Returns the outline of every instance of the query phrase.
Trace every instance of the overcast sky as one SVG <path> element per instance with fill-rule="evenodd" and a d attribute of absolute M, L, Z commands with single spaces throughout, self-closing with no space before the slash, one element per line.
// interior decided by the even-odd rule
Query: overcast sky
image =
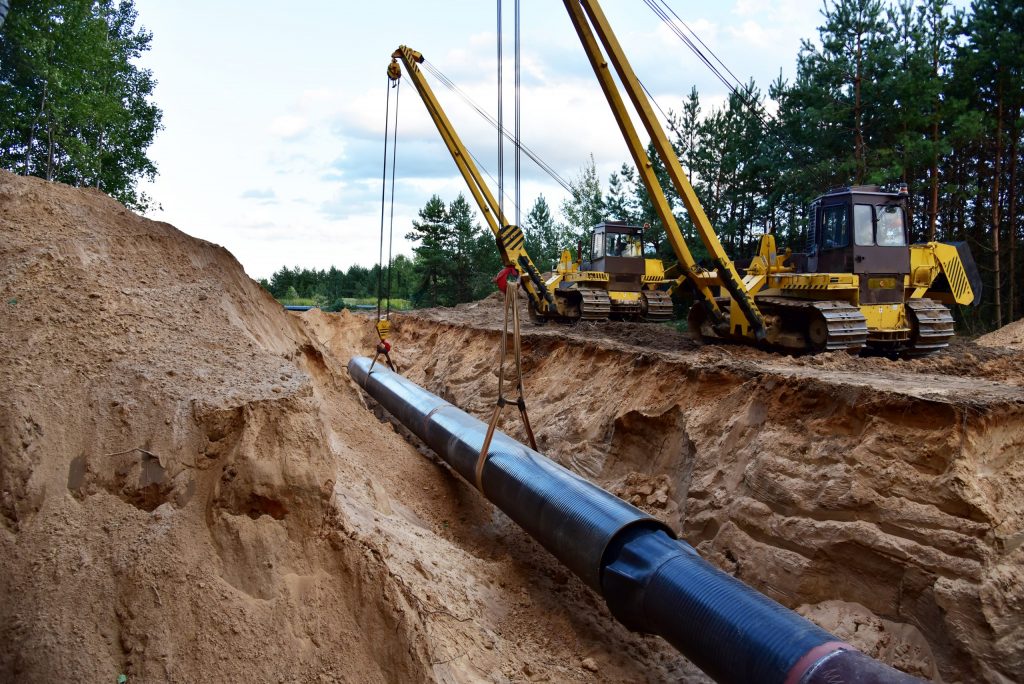
<path fill-rule="evenodd" d="M 164 112 L 164 127 L 150 152 L 160 172 L 156 181 L 143 187 L 163 208 L 148 214 L 195 236 L 227 246 L 252 277 L 266 277 L 283 265 L 323 268 L 376 263 L 379 235 L 386 71 L 391 53 L 398 44 L 410 44 L 491 112 L 496 111 L 496 3 L 465 0 L 364 2 L 305 0 L 284 3 L 259 0 L 135 0 L 142 24 L 154 33 L 153 48 L 142 61 L 159 80 L 154 97 Z M 522 0 L 522 140 L 566 178 L 575 176 L 593 153 L 603 181 L 629 157 L 562 4 L 554 0 Z M 821 21 L 819 0 L 723 0 L 717 3 L 670 0 L 670 5 L 742 80 L 753 77 L 763 90 L 780 74 L 791 79 L 801 38 L 813 38 Z M 603 7 L 637 73 L 664 109 L 677 108 L 692 86 L 698 87 L 705 109 L 723 101 L 726 89 L 640 0 L 605 0 Z M 412 253 L 403 237 L 417 211 L 435 192 L 447 202 L 466 189 L 410 82 L 401 89 L 395 217 L 396 253 Z M 438 82 L 430 82 L 467 146 L 493 176 L 497 175 L 497 133 Z M 540 192 L 556 209 L 564 198 L 562 189 L 523 157 L 523 215 Z M 512 85 L 512 0 L 507 0 L 505 84 Z M 506 194 L 512 196 L 511 148 L 506 148 Z M 512 90 L 506 91 L 506 126 L 512 127 Z"/>

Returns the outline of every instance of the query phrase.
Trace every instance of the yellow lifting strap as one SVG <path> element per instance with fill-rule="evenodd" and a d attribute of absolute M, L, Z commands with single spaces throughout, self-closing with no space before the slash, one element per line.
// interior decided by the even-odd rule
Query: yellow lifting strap
<path fill-rule="evenodd" d="M 391 331 L 391 322 L 387 319 L 382 319 L 377 321 L 375 328 L 379 339 L 376 349 L 376 353 L 369 369 L 372 370 L 378 359 L 383 355 L 388 366 L 392 371 L 398 373 L 397 369 L 390 356 L 391 345 L 387 340 Z"/>
<path fill-rule="evenodd" d="M 519 310 L 518 302 L 519 276 L 514 268 L 508 268 L 503 272 L 506 276 L 504 291 L 504 323 L 501 339 L 499 363 L 497 400 L 494 408 L 475 468 L 475 479 L 478 490 L 483 491 L 482 477 L 496 425 L 503 408 L 509 403 L 517 406 L 532 449 L 537 450 L 537 445 L 528 416 L 524 397 Z M 507 399 L 504 395 L 505 362 L 508 352 L 507 344 L 510 319 L 512 324 L 513 336 L 514 362 L 516 369 L 516 382 L 517 396 L 515 400 Z"/>

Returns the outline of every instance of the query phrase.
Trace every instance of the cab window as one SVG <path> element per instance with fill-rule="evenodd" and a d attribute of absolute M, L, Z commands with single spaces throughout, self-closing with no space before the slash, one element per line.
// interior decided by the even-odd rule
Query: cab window
<path fill-rule="evenodd" d="M 854 207 L 854 232 L 855 244 L 860 246 L 871 245 L 875 245 L 874 234 L 874 228 L 872 206 L 863 204 L 856 204 Z"/>
<path fill-rule="evenodd" d="M 904 228 L 905 224 L 903 207 L 896 205 L 880 205 L 876 207 L 877 221 L 876 239 L 879 246 L 905 246 L 906 242 Z"/>
<path fill-rule="evenodd" d="M 636 257 L 642 255 L 642 233 L 637 233 L 633 234 L 619 233 L 609 233 L 606 237 L 606 248 L 605 255 L 611 257 Z"/>
<path fill-rule="evenodd" d="M 605 257 L 604 244 L 605 233 L 594 233 L 593 237 L 592 252 L 592 259 L 595 260 Z"/>
<path fill-rule="evenodd" d="M 849 222 L 847 205 L 843 204 L 823 208 L 822 249 L 826 250 L 844 247 L 849 244 Z"/>
<path fill-rule="evenodd" d="M 623 251 L 626 244 L 626 235 L 615 233 L 608 233 L 606 240 L 606 256 L 616 257 L 623 256 Z"/>

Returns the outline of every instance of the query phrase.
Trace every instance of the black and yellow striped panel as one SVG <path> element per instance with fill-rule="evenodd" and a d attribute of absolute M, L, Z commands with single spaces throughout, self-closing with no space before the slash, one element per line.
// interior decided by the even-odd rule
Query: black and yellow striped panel
<path fill-rule="evenodd" d="M 505 249 L 509 251 L 513 251 L 521 247 L 525 240 L 524 236 L 520 228 L 514 225 L 506 225 L 501 231 L 500 236 L 500 240 Z"/>
<path fill-rule="evenodd" d="M 949 259 L 943 266 L 947 276 L 947 280 L 956 298 L 961 299 L 964 295 L 968 286 L 968 282 L 966 274 L 962 264 L 959 260 Z"/>

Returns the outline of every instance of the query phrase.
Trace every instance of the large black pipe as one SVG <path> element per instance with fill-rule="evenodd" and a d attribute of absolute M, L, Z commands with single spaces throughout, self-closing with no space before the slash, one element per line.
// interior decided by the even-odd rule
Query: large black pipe
<path fill-rule="evenodd" d="M 918 680 L 863 655 L 833 635 L 701 559 L 692 547 L 676 538 L 666 525 L 500 432 L 495 432 L 479 480 L 483 494 L 605 599 L 613 615 L 631 630 L 661 635 L 718 682 L 761 682 L 785 684 L 914 682 Z M 379 403 L 470 483 L 477 482 L 477 463 L 488 425 L 397 374 L 363 357 L 355 357 L 348 364 L 349 374 Z"/>

